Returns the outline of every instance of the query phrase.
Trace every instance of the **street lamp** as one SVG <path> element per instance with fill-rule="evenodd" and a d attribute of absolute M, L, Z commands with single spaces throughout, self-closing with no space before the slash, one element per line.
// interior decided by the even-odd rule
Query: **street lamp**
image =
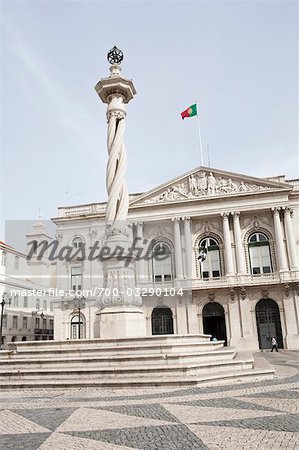
<path fill-rule="evenodd" d="M 5 291 L 2 296 L 1 307 L 0 327 L 0 351 L 2 348 L 2 335 L 3 323 L 4 307 L 7 303 L 5 300 L 8 294 Z M 9 298 L 8 301 L 8 305 L 12 304 L 11 303 L 11 298 Z"/>
<path fill-rule="evenodd" d="M 75 307 L 78 311 L 79 321 L 78 335 L 78 339 L 81 339 L 81 309 L 85 307 L 85 302 L 86 298 L 83 296 L 81 297 L 75 297 L 74 300 L 74 309 Z"/>

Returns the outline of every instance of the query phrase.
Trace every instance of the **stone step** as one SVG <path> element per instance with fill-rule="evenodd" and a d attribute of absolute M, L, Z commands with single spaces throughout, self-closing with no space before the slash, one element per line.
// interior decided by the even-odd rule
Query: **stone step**
<path fill-rule="evenodd" d="M 8 350 L 22 349 L 35 349 L 42 348 L 43 350 L 50 349 L 66 349 L 79 347 L 81 348 L 88 347 L 88 348 L 101 346 L 102 347 L 138 347 L 152 345 L 178 344 L 205 343 L 210 343 L 211 335 L 195 334 L 181 335 L 173 334 L 171 335 L 156 335 L 152 336 L 109 339 L 94 338 L 94 339 L 67 340 L 61 341 L 52 340 L 46 341 L 25 341 L 11 342 L 7 344 Z"/>
<path fill-rule="evenodd" d="M 24 343 L 16 342 L 14 346 L 9 344 L 10 349 L 5 351 L 0 351 L 0 360 L 7 358 L 34 358 L 48 358 L 52 357 L 57 358 L 59 354 L 65 357 L 68 355 L 74 355 L 75 353 L 86 356 L 95 356 L 95 354 L 118 355 L 124 354 L 128 355 L 133 354 L 164 354 L 175 353 L 208 351 L 221 349 L 224 345 L 224 341 L 218 341 L 214 342 L 210 341 L 202 342 L 164 342 L 166 343 L 148 342 L 147 344 L 130 346 L 105 345 L 99 342 L 95 345 L 90 345 L 76 341 L 75 344 L 59 346 L 59 341 L 56 346 L 50 347 L 41 343 L 35 347 L 32 345 L 23 345 Z"/>
<path fill-rule="evenodd" d="M 151 378 L 142 378 L 138 377 L 134 378 L 108 379 L 102 379 L 98 380 L 92 379 L 73 379 L 68 377 L 57 380 L 51 379 L 47 380 L 43 379 L 23 379 L 13 380 L 7 379 L 0 382 L 0 390 L 23 389 L 29 389 L 70 388 L 74 389 L 86 387 L 95 388 L 117 388 L 160 387 L 172 387 L 209 385 L 227 383 L 236 383 L 269 380 L 273 379 L 274 373 L 274 369 L 255 369 L 249 370 L 223 372 L 220 371 L 215 374 L 209 374 L 193 377 L 189 376 L 173 377 L 164 377 L 159 379 L 155 376 Z"/>
<path fill-rule="evenodd" d="M 53 354 L 49 359 L 48 355 L 39 355 L 39 357 L 32 357 L 22 358 L 20 356 L 11 355 L 9 359 L 0 359 L 0 369 L 16 367 L 18 369 L 22 369 L 27 367 L 34 368 L 62 367 L 66 366 L 71 368 L 84 365 L 90 367 L 94 366 L 98 367 L 105 366 L 113 367 L 137 365 L 160 365 L 196 363 L 211 361 L 231 361 L 236 355 L 236 348 L 225 347 L 219 350 L 213 350 L 202 352 L 192 352 L 164 354 L 164 353 L 157 354 L 133 355 L 135 354 L 119 355 L 114 354 L 101 356 L 97 355 L 89 356 L 71 353 L 71 355 L 59 354 L 54 359 Z"/>
<path fill-rule="evenodd" d="M 230 361 L 215 361 L 196 364 L 185 364 L 177 365 L 169 364 L 165 366 L 152 365 L 144 366 L 120 367 L 115 367 L 87 368 L 83 366 L 68 368 L 22 368 L 14 369 L 10 368 L 0 369 L 0 381 L 7 379 L 51 379 L 55 380 L 67 376 L 71 379 L 89 378 L 109 378 L 150 377 L 156 376 L 157 377 L 181 376 L 183 374 L 187 376 L 194 376 L 207 373 L 216 373 L 219 371 L 244 370 L 253 368 L 253 358 L 245 360 L 236 358 Z"/>

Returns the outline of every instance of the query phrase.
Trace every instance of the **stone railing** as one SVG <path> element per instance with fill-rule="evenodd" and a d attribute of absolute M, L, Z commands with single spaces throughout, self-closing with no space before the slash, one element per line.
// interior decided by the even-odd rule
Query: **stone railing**
<path fill-rule="evenodd" d="M 290 180 L 286 180 L 285 182 L 288 184 L 292 185 L 297 188 L 299 188 L 299 179 L 294 179 Z"/>
<path fill-rule="evenodd" d="M 79 205 L 75 206 L 65 207 L 58 207 L 59 217 L 65 217 L 83 215 L 88 215 L 93 214 L 104 213 L 106 208 L 106 203 L 93 203 L 91 204 Z"/>
<path fill-rule="evenodd" d="M 197 278 L 178 280 L 174 280 L 168 283 L 155 283 L 150 280 L 136 282 L 139 288 L 154 289 L 161 288 L 165 290 L 171 287 L 187 289 L 209 289 L 225 287 L 239 286 L 276 284 L 278 283 L 299 282 L 299 271 L 291 272 L 293 271 L 288 271 L 280 273 L 278 272 L 273 273 L 253 275 L 251 274 L 237 275 L 223 276 L 215 278 L 209 278 L 205 279 Z"/>

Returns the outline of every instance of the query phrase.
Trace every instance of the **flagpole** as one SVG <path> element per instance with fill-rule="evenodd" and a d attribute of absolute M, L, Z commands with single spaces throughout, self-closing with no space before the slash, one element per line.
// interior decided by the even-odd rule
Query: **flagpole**
<path fill-rule="evenodd" d="M 200 150 L 201 164 L 203 167 L 203 154 L 202 145 L 201 132 L 199 119 L 198 108 L 198 104 L 196 100 L 197 121 L 198 127 L 199 146 Z"/>

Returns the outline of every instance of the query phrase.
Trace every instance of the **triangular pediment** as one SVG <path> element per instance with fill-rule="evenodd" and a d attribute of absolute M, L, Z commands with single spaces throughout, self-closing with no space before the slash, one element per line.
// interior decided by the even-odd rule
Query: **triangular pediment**
<path fill-rule="evenodd" d="M 132 199 L 131 206 L 135 206 L 160 203 L 159 204 L 193 200 L 212 197 L 254 194 L 276 190 L 292 190 L 293 186 L 288 184 L 269 180 L 221 170 L 207 167 L 199 167 L 163 184 L 155 188 L 150 191 Z"/>

